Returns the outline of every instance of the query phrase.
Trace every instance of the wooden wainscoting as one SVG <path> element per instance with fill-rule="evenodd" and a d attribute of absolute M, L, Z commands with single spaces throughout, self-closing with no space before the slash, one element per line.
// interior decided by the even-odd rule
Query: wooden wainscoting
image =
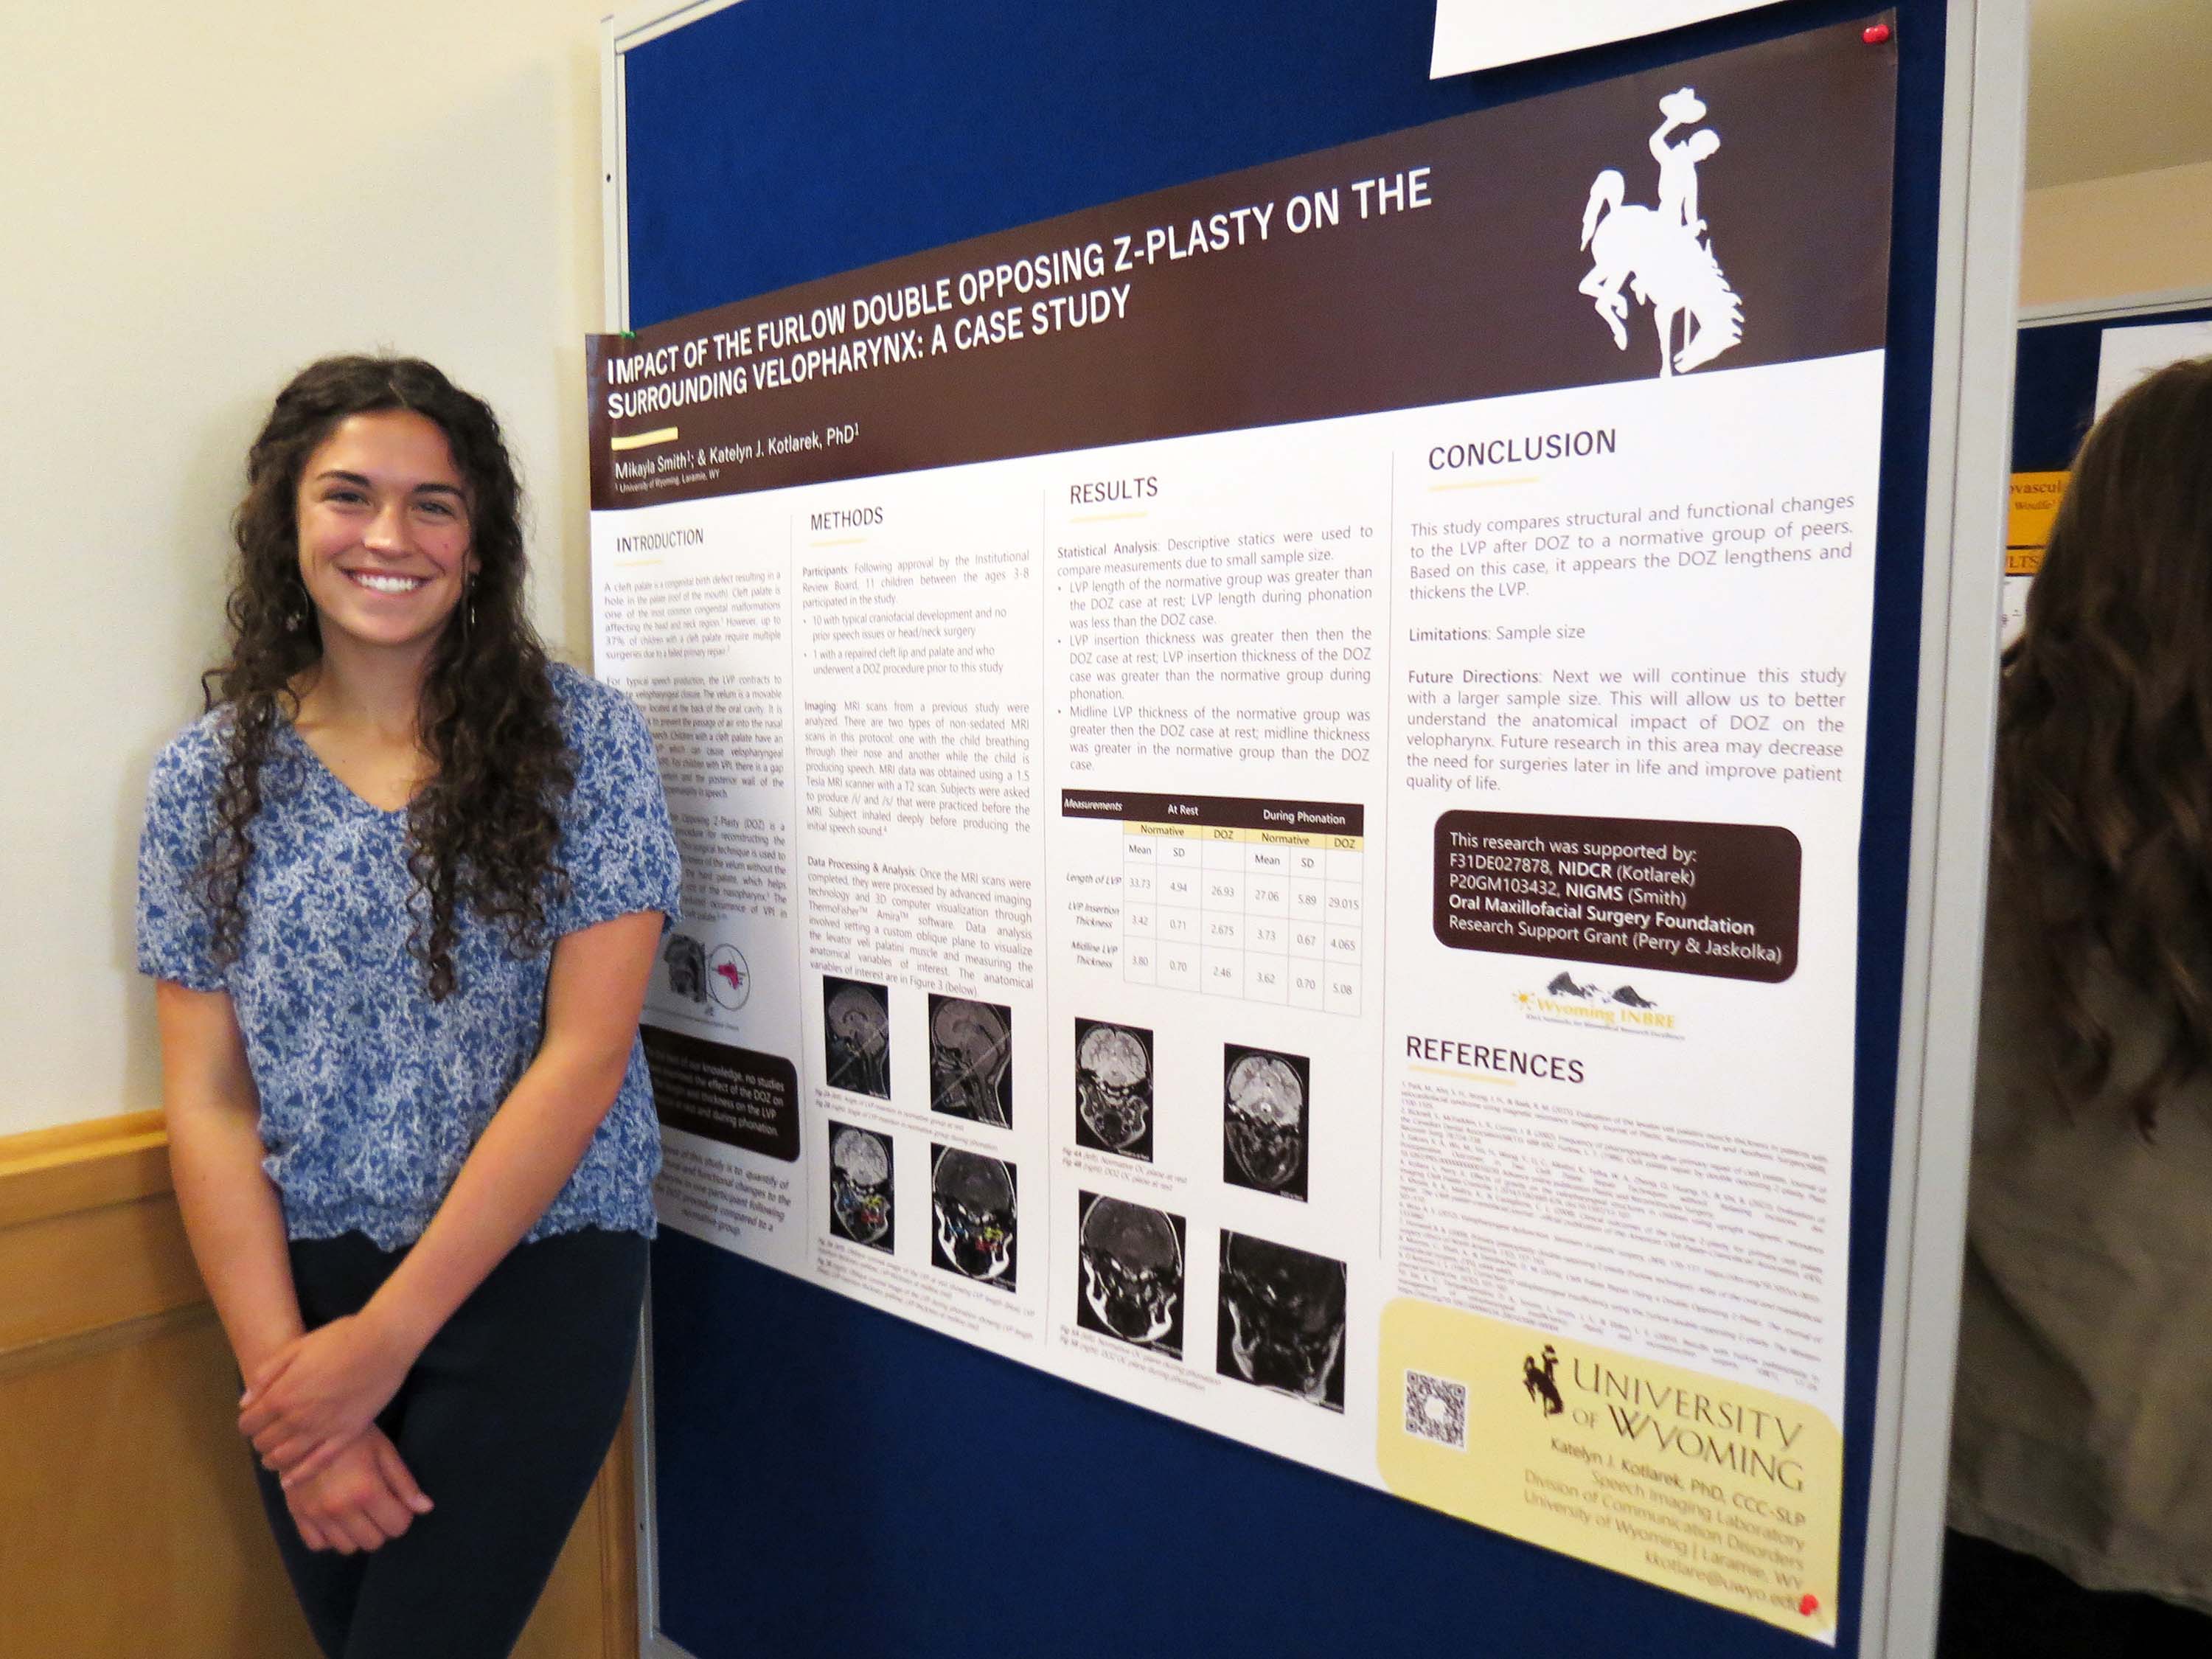
<path fill-rule="evenodd" d="M 234 1429 L 236 1381 L 228 1349 L 190 1257 L 170 1186 L 161 1115 L 146 1112 L 0 1139 L 0 1605 L 5 1651 L 42 1659 L 315 1659 L 315 1650 L 289 1594 Z M 635 1659 L 635 1556 L 629 1432 L 626 1426 L 586 1506 L 517 1654 L 520 1659 Z"/>

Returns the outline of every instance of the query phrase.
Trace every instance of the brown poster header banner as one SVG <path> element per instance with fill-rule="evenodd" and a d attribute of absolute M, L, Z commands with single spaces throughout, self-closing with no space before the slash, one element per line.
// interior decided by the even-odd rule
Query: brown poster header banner
<path fill-rule="evenodd" d="M 1894 55 L 1867 47 L 1852 23 L 1501 106 L 1122 201 L 806 283 L 587 346 L 592 507 L 605 509 L 1650 377 L 1662 366 L 1654 303 L 1677 303 L 1670 367 L 1747 368 L 1883 346 L 1896 89 Z M 1503 444 L 1542 438 L 1516 432 L 1466 435 Z"/>

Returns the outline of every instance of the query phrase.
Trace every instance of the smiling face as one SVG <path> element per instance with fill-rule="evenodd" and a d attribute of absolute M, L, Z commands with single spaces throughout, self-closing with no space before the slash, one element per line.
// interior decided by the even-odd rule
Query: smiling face
<path fill-rule="evenodd" d="M 475 567 L 466 489 L 443 429 L 428 417 L 408 410 L 383 410 L 347 416 L 310 453 L 295 492 L 301 576 L 318 613 L 325 650 L 352 645 L 378 650 L 428 649 L 460 604 Z"/>

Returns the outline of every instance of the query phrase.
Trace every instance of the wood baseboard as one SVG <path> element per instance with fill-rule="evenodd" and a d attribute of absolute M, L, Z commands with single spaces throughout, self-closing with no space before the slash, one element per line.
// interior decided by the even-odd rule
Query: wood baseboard
<path fill-rule="evenodd" d="M 0 1227 L 9 1227 L 48 1217 L 170 1192 L 166 1134 L 161 1113 L 144 1111 L 0 1139 Z"/>
<path fill-rule="evenodd" d="M 0 1597 L 10 1651 L 71 1659 L 159 1651 L 167 1659 L 314 1659 L 315 1650 L 290 1595 L 233 1428 L 236 1382 L 229 1353 L 193 1266 L 171 1191 L 161 1115 L 143 1112 L 0 1139 Z M 600 1474 L 517 1654 L 519 1659 L 635 1659 L 635 1557 L 628 1427 Z"/>

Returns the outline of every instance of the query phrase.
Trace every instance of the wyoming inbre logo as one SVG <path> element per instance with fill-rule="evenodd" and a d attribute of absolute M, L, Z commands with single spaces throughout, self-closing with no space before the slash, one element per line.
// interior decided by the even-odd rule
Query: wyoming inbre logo
<path fill-rule="evenodd" d="M 1571 969 L 1561 969 L 1539 990 L 1516 990 L 1512 994 L 1524 1018 L 1552 1024 L 1679 1040 L 1682 1035 L 1677 1016 L 1631 983 L 1620 983 L 1608 989 L 1601 981 L 1581 981 Z"/>
<path fill-rule="evenodd" d="M 1555 997 L 1565 996 L 1588 1000 L 1607 1000 L 1637 1010 L 1654 1010 L 1657 1005 L 1641 995 L 1632 986 L 1625 984 L 1616 988 L 1607 999 L 1601 986 L 1595 983 L 1583 985 L 1577 982 L 1569 970 L 1561 970 L 1546 987 L 1546 994 Z"/>
<path fill-rule="evenodd" d="M 1582 246 L 1592 255 L 1593 265 L 1578 290 L 1591 298 L 1620 349 L 1627 349 L 1630 301 L 1620 291 L 1626 283 L 1637 302 L 1650 305 L 1659 337 L 1662 378 L 1699 368 L 1741 340 L 1741 306 L 1717 263 L 1698 210 L 1697 166 L 1720 147 L 1719 133 L 1708 126 L 1670 144 L 1672 133 L 1704 120 L 1707 108 L 1691 88 L 1683 88 L 1658 100 L 1663 120 L 1647 142 L 1658 168 L 1656 207 L 1625 206 L 1626 183 L 1621 172 L 1607 168 L 1592 184 L 1583 221 Z M 1676 319 L 1681 319 L 1681 344 L 1674 345 Z"/>

